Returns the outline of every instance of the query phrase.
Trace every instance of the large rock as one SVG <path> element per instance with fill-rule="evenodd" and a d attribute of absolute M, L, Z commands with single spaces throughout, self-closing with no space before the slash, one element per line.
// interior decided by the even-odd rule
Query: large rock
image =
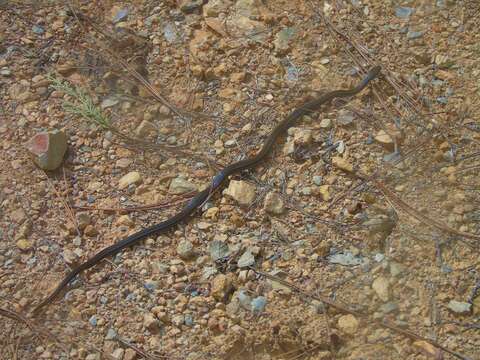
<path fill-rule="evenodd" d="M 47 170 L 55 170 L 61 165 L 67 148 L 67 137 L 63 131 L 54 130 L 49 132 L 42 132 L 35 135 L 27 142 L 26 146 L 35 164 L 42 169 Z"/>

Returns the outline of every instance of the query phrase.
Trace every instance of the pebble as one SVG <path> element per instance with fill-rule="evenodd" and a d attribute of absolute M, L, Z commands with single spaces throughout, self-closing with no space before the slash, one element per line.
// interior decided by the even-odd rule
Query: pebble
<path fill-rule="evenodd" d="M 181 177 L 178 177 L 171 180 L 169 187 L 169 193 L 174 194 L 182 194 L 190 192 L 195 191 L 197 190 L 197 186 Z"/>
<path fill-rule="evenodd" d="M 247 267 L 252 266 L 255 262 L 255 258 L 251 251 L 250 250 L 246 250 L 238 260 L 237 264 L 239 268 Z"/>
<path fill-rule="evenodd" d="M 404 266 L 400 264 L 395 262 L 391 262 L 390 265 L 390 275 L 393 277 L 397 277 L 402 274 L 405 270 L 405 268 Z"/>
<path fill-rule="evenodd" d="M 471 312 L 472 304 L 465 302 L 460 302 L 455 300 L 451 300 L 447 305 L 450 310 L 455 313 L 460 315 L 464 314 L 468 314 Z"/>
<path fill-rule="evenodd" d="M 117 336 L 117 332 L 113 328 L 109 328 L 105 337 L 105 340 L 114 340 Z"/>
<path fill-rule="evenodd" d="M 123 360 L 133 360 L 137 359 L 137 355 L 136 351 L 130 348 L 128 348 L 127 350 L 126 348 L 124 355 Z"/>
<path fill-rule="evenodd" d="M 124 349 L 122 348 L 117 348 L 112 352 L 110 356 L 111 356 L 112 360 L 122 360 L 124 356 Z"/>
<path fill-rule="evenodd" d="M 252 205 L 256 197 L 255 191 L 255 187 L 247 182 L 243 181 L 231 180 L 229 186 L 224 192 L 224 194 L 229 196 L 235 200 L 239 205 L 244 206 L 248 206 Z"/>
<path fill-rule="evenodd" d="M 381 276 L 374 280 L 372 284 L 372 288 L 380 299 L 385 302 L 389 300 L 389 286 L 388 281 L 385 277 Z"/>
<path fill-rule="evenodd" d="M 246 291 L 242 289 L 243 290 L 239 290 L 236 294 L 236 298 L 238 299 L 238 302 L 242 308 L 243 308 L 247 310 L 251 310 L 251 302 L 252 300 L 250 296 L 248 295 Z M 232 301 L 234 297 L 235 298 L 234 296 L 232 299 Z M 232 304 L 232 303 L 233 302 L 229 303 Z"/>
<path fill-rule="evenodd" d="M 226 297 L 227 293 L 231 290 L 232 284 L 230 278 L 223 274 L 218 274 L 213 280 L 211 286 L 211 294 L 215 299 L 219 301 L 223 301 Z"/>
<path fill-rule="evenodd" d="M 136 129 L 135 132 L 138 137 L 143 137 L 147 136 L 151 134 L 155 134 L 157 130 L 155 126 L 150 122 L 145 120 L 144 119 Z"/>
<path fill-rule="evenodd" d="M 343 332 L 349 335 L 353 335 L 357 333 L 359 324 L 359 322 L 354 315 L 350 314 L 345 315 L 341 316 L 338 320 L 338 328 Z"/>
<path fill-rule="evenodd" d="M 328 261 L 331 263 L 335 264 L 339 264 L 345 266 L 355 266 L 360 265 L 364 262 L 361 258 L 354 256 L 352 252 L 345 251 L 344 253 L 340 253 L 334 254 L 328 257 Z"/>
<path fill-rule="evenodd" d="M 228 246 L 225 242 L 217 240 L 213 240 L 210 244 L 209 246 L 209 250 L 210 256 L 214 262 L 215 261 L 216 261 L 226 257 L 230 254 L 230 251 Z"/>
<path fill-rule="evenodd" d="M 133 184 L 137 184 L 141 182 L 142 178 L 140 173 L 136 171 L 134 171 L 128 173 L 121 178 L 118 183 L 118 188 L 121 190 L 126 188 L 130 185 Z"/>
<path fill-rule="evenodd" d="M 63 257 L 66 263 L 70 265 L 77 264 L 79 259 L 78 255 L 73 251 L 69 249 L 65 249 L 63 252 Z"/>
<path fill-rule="evenodd" d="M 143 323 L 144 327 L 149 330 L 152 334 L 155 334 L 159 332 L 160 328 L 160 324 L 158 320 L 150 313 L 146 313 L 144 316 Z"/>
<path fill-rule="evenodd" d="M 45 32 L 44 28 L 41 28 L 43 27 L 37 25 L 33 25 L 32 28 L 32 30 L 35 34 L 40 35 L 44 34 Z"/>
<path fill-rule="evenodd" d="M 54 130 L 49 132 L 41 132 L 32 137 L 26 144 L 27 149 L 36 165 L 45 170 L 55 170 L 60 166 L 62 162 L 67 149 L 67 137 L 63 131 Z"/>
<path fill-rule="evenodd" d="M 319 186 L 319 193 L 323 201 L 329 201 L 331 197 L 330 190 L 330 185 L 323 185 Z"/>
<path fill-rule="evenodd" d="M 407 38 L 411 40 L 419 38 L 423 36 L 424 35 L 424 31 L 419 31 L 409 30 L 407 33 Z"/>
<path fill-rule="evenodd" d="M 255 313 L 259 313 L 263 312 L 265 308 L 267 303 L 267 299 L 266 298 L 262 296 L 259 296 L 251 300 L 251 311 Z"/>
<path fill-rule="evenodd" d="M 338 125 L 344 127 L 348 127 L 352 125 L 355 117 L 353 113 L 351 111 L 345 110 L 341 110 L 338 112 L 337 121 Z"/>
<path fill-rule="evenodd" d="M 400 18 L 404 19 L 408 19 L 412 14 L 414 11 L 414 9 L 409 7 L 406 7 L 400 6 L 395 8 L 395 15 Z"/>
<path fill-rule="evenodd" d="M 353 165 L 348 161 L 341 157 L 337 156 L 332 158 L 332 165 L 344 171 L 349 172 L 353 172 Z"/>
<path fill-rule="evenodd" d="M 394 142 L 391 136 L 384 131 L 385 130 L 381 130 L 375 135 L 374 139 L 376 142 L 390 151 L 393 151 L 394 147 Z"/>
<path fill-rule="evenodd" d="M 332 127 L 332 120 L 328 118 L 323 118 L 320 122 L 319 127 L 322 129 L 328 130 L 329 129 Z"/>
<path fill-rule="evenodd" d="M 264 203 L 264 210 L 269 213 L 271 214 L 278 215 L 282 214 L 285 210 L 285 208 L 283 200 L 281 196 L 275 192 L 270 192 L 266 195 Z"/>
<path fill-rule="evenodd" d="M 275 51 L 282 54 L 287 52 L 290 48 L 291 43 L 295 37 L 297 32 L 295 28 L 291 27 L 287 27 L 279 31 L 276 35 L 274 41 Z"/>
<path fill-rule="evenodd" d="M 423 354 L 428 356 L 428 358 L 435 359 L 441 359 L 443 358 L 441 350 L 437 348 L 427 341 L 420 340 L 414 342 L 413 345 L 415 347 L 422 351 Z"/>
<path fill-rule="evenodd" d="M 23 251 L 27 251 L 33 248 L 33 244 L 29 241 L 23 238 L 16 241 L 16 245 L 19 249 Z"/>
<path fill-rule="evenodd" d="M 91 224 L 91 220 L 90 215 L 86 212 L 79 212 L 74 216 L 76 217 L 77 225 L 80 230 L 84 230 L 86 227 L 87 226 Z"/>
<path fill-rule="evenodd" d="M 190 241 L 186 240 L 182 240 L 178 243 L 177 248 L 177 253 L 181 259 L 187 260 L 193 257 L 194 253 L 193 249 L 193 245 Z"/>
<path fill-rule="evenodd" d="M 312 177 L 312 180 L 315 185 L 320 186 L 321 186 L 323 181 L 323 177 L 318 175 L 316 175 Z"/>

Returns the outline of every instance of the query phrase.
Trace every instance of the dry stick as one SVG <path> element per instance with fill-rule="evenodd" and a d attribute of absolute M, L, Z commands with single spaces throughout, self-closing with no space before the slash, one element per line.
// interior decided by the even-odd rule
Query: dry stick
<path fill-rule="evenodd" d="M 177 115 L 182 118 L 184 118 L 184 114 L 182 113 L 180 109 L 173 105 L 156 90 L 145 78 L 134 69 L 124 60 L 118 56 L 112 51 L 107 47 L 101 45 L 101 49 L 107 53 L 117 62 L 132 76 L 138 81 L 145 86 L 146 89 L 160 102 L 171 110 Z M 74 10 L 73 6 L 70 6 L 71 10 L 75 17 L 78 22 L 81 23 L 81 20 L 88 22 L 94 29 L 96 31 L 112 41 L 115 41 L 115 37 L 111 34 L 106 31 L 96 24 L 94 20 L 80 12 Z"/>
<path fill-rule="evenodd" d="M 117 335 L 115 339 L 121 343 L 125 346 L 130 348 L 136 352 L 139 355 L 149 360 L 157 360 L 164 359 L 168 356 L 162 355 L 152 355 L 146 352 L 130 342 L 118 336 Z"/>
<path fill-rule="evenodd" d="M 367 50 L 363 48 L 363 46 L 352 40 L 343 32 L 336 27 L 328 18 L 318 11 L 316 12 L 324 21 L 330 31 L 337 34 L 341 38 L 346 41 L 349 45 L 353 47 L 367 63 L 373 63 L 369 55 Z M 400 91 L 400 88 L 396 82 L 396 80 L 384 71 L 384 76 L 387 81 L 392 87 L 396 89 L 405 102 L 411 106 L 414 110 L 414 112 L 419 112 L 414 100 L 412 99 L 404 93 Z"/>
<path fill-rule="evenodd" d="M 67 217 L 69 218 L 75 228 L 76 232 L 77 232 L 78 236 L 81 236 L 81 233 L 78 227 L 78 224 L 75 217 L 73 210 L 69 205 L 67 200 L 66 200 L 64 196 L 62 196 L 48 176 L 48 174 L 44 171 L 43 171 L 46 177 L 47 181 L 54 191 L 56 195 L 64 207 L 66 212 Z M 63 168 L 64 181 L 66 181 L 65 176 L 65 171 Z"/>
<path fill-rule="evenodd" d="M 77 209 L 93 211 L 100 211 L 123 212 L 127 212 L 142 211 L 147 210 L 160 209 L 172 206 L 184 201 L 184 200 L 189 198 L 196 194 L 196 192 L 188 192 L 188 193 L 176 197 L 172 200 L 167 201 L 148 205 L 144 205 L 120 208 L 107 208 L 87 206 L 73 206 L 73 208 Z"/>
<path fill-rule="evenodd" d="M 15 311 L 10 310 L 2 308 L 0 308 L 0 316 L 3 316 L 15 321 L 23 323 L 34 333 L 38 336 L 39 339 L 44 338 L 44 339 L 48 338 L 53 339 L 56 344 L 64 351 L 67 353 L 70 351 L 65 346 L 58 341 L 57 337 L 44 328 L 44 326 L 38 326 L 28 319 L 22 315 Z"/>
<path fill-rule="evenodd" d="M 426 224 L 430 226 L 438 229 L 448 233 L 454 235 L 475 240 L 480 240 L 480 235 L 473 234 L 460 231 L 452 228 L 443 224 L 424 215 L 406 203 L 384 184 L 382 181 L 371 178 L 370 181 L 372 181 L 375 186 L 393 203 L 397 205 L 409 215 Z M 356 175 L 364 179 L 366 178 L 361 175 Z"/>
<path fill-rule="evenodd" d="M 332 300 L 326 296 L 318 295 L 305 291 L 298 286 L 273 275 L 269 274 L 250 266 L 250 269 L 256 273 L 269 279 L 280 283 L 294 290 L 299 294 L 324 303 L 338 310 L 364 319 L 369 322 L 384 328 L 389 329 L 408 338 L 419 341 L 424 341 L 462 360 L 472 360 L 465 356 L 447 348 L 434 340 L 429 339 L 407 330 L 398 327 L 389 321 L 388 320 L 380 321 L 373 319 L 367 314 L 350 308 L 346 305 L 339 304 L 340 302 Z"/>

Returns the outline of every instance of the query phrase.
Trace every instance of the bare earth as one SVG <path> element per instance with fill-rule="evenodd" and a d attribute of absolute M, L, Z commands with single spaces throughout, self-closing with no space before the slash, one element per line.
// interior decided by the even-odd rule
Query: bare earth
<path fill-rule="evenodd" d="M 480 359 L 480 178 L 480 3 L 476 0 L 360 0 L 316 1 L 260 0 L 125 1 L 0 1 L 0 132 L 2 152 L 0 159 L 0 359 L 267 359 Z M 149 238 L 88 270 L 36 318 L 30 312 L 58 283 L 68 271 L 107 246 L 139 230 L 173 216 L 194 192 L 208 185 L 217 168 L 255 154 L 275 124 L 304 101 L 326 91 L 355 86 L 372 65 L 382 65 L 382 75 L 351 101 L 339 100 L 306 117 L 278 141 L 271 156 L 257 168 L 229 179 L 224 191 L 216 193 L 191 220 L 163 235 Z M 36 133 L 63 129 L 69 141 L 63 164 L 52 172 L 36 167 L 24 145 Z"/>

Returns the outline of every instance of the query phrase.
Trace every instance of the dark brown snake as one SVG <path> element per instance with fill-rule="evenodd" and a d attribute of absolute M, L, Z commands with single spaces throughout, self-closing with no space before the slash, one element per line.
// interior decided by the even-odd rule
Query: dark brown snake
<path fill-rule="evenodd" d="M 53 292 L 44 299 L 40 304 L 35 307 L 33 314 L 37 313 L 46 305 L 53 301 L 68 284 L 79 274 L 95 265 L 103 259 L 116 254 L 122 250 L 135 244 L 147 237 L 152 235 L 166 232 L 182 221 L 187 220 L 194 211 L 201 207 L 211 194 L 221 186 L 229 176 L 239 172 L 243 170 L 253 168 L 267 156 L 272 149 L 276 139 L 304 115 L 308 114 L 319 109 L 324 104 L 328 103 L 335 98 L 342 98 L 354 96 L 360 92 L 374 79 L 378 76 L 381 70 L 381 66 L 376 66 L 371 69 L 360 83 L 356 87 L 346 90 L 337 90 L 324 94 L 319 97 L 309 101 L 297 108 L 274 128 L 261 149 L 255 156 L 236 162 L 225 167 L 214 176 L 209 187 L 195 195 L 186 205 L 182 210 L 172 217 L 164 221 L 135 233 L 116 243 L 103 249 L 85 262 L 70 271 L 58 285 Z"/>

